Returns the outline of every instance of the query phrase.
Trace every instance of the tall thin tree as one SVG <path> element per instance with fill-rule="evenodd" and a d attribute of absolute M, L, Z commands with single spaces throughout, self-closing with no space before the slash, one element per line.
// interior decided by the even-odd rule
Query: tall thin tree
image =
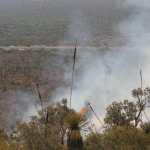
<path fill-rule="evenodd" d="M 72 75 L 71 87 L 70 94 L 70 110 L 72 106 L 72 97 L 73 91 L 74 79 L 74 75 L 76 62 L 77 50 L 77 41 L 76 39 L 74 53 L 73 58 L 73 62 Z"/>

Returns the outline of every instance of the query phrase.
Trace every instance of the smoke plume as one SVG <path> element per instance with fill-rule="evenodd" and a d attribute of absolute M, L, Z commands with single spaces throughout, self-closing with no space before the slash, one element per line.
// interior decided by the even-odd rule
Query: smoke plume
<path fill-rule="evenodd" d="M 86 101 L 89 101 L 96 110 L 103 118 L 105 109 L 113 100 L 119 101 L 124 99 L 131 98 L 131 90 L 140 85 L 139 69 L 143 70 L 144 87 L 145 86 L 149 85 L 150 78 L 149 74 L 150 54 L 149 47 L 150 49 L 150 28 L 149 30 L 150 22 L 150 5 L 148 0 L 126 0 L 122 1 L 118 0 L 76 0 L 77 1 L 65 0 L 62 1 L 58 0 L 54 2 L 46 0 L 42 2 L 41 10 L 50 10 L 47 4 L 53 4 L 51 6 L 52 10 L 58 10 L 66 14 L 69 19 L 69 24 L 64 35 L 64 40 L 59 43 L 74 43 L 75 40 L 78 40 L 78 45 L 83 47 L 78 48 L 75 72 L 72 101 L 73 107 L 78 110 L 83 106 Z M 23 119 L 27 120 L 29 115 L 36 114 L 35 107 L 33 110 L 34 102 L 34 98 L 32 94 L 24 91 L 19 91 L 16 96 L 18 100 L 15 104 L 14 109 L 18 108 L 17 112 L 22 112 L 19 118 L 23 116 Z M 69 65 L 64 63 L 66 58 L 57 60 L 57 64 L 53 66 L 53 70 L 57 65 L 61 65 L 64 71 L 65 69 L 65 75 L 64 79 L 67 84 L 71 82 L 72 61 Z M 63 98 L 69 98 L 70 90 L 69 86 L 65 86 L 61 85 L 53 94 L 51 99 L 56 100 L 60 100 Z M 73 49 L 69 51 L 64 49 L 58 50 L 64 55 L 73 56 Z M 47 60 L 46 61 L 43 67 L 47 71 L 50 67 L 51 61 Z M 14 0 L 13 7 L 17 6 Z M 5 6 L 9 3 L 7 0 Z M 52 59 L 56 61 L 57 57 Z M 0 0 L 0 4 L 4 1 Z M 51 79 L 49 83 L 52 83 Z M 39 0 L 35 2 L 41 1 Z"/>
<path fill-rule="evenodd" d="M 122 17 L 115 25 L 111 24 L 112 33 L 120 33 L 117 36 L 118 40 L 125 41 L 121 44 L 113 40 L 115 46 L 111 46 L 109 43 L 109 38 L 106 37 L 105 40 L 107 42 L 107 46 L 102 45 L 102 47 L 92 48 L 79 48 L 78 51 L 76 67 L 76 72 L 73 93 L 73 98 L 72 100 L 74 108 L 79 109 L 84 105 L 85 101 L 89 101 L 94 107 L 99 114 L 103 117 L 105 108 L 114 100 L 119 101 L 125 99 L 131 98 L 131 90 L 139 86 L 140 86 L 140 82 L 139 71 L 141 69 L 143 70 L 144 86 L 150 85 L 149 84 L 150 79 L 149 74 L 150 54 L 149 50 L 150 46 L 149 41 L 150 39 L 149 34 L 150 32 L 149 27 L 150 23 L 149 20 L 150 6 L 148 0 L 141 1 L 139 0 L 135 0 L 131 1 L 127 0 L 123 4 L 120 9 L 123 8 L 124 12 L 128 12 L 126 17 Z M 79 44 L 85 44 L 85 40 L 89 41 L 94 39 L 94 35 L 90 31 L 89 26 L 84 22 L 86 15 L 82 18 L 78 16 L 74 17 L 70 26 L 69 34 L 76 39 L 79 39 Z M 69 89 L 59 88 L 57 94 L 54 96 L 60 97 L 64 96 L 68 97 Z M 112 39 L 117 37 L 112 34 Z M 66 73 L 67 78 L 70 74 Z M 109 3 L 105 6 L 110 6 Z M 117 12 L 121 14 L 123 12 Z"/>

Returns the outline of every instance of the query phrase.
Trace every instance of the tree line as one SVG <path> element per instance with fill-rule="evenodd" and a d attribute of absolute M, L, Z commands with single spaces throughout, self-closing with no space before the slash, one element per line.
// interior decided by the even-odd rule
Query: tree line
<path fill-rule="evenodd" d="M 132 94 L 133 100 L 127 100 L 112 102 L 106 109 L 106 113 L 103 121 L 104 123 L 103 129 L 100 132 L 96 131 L 89 126 L 89 119 L 87 113 L 90 111 L 88 107 L 84 109 L 81 113 L 75 111 L 75 110 L 68 107 L 67 99 L 63 99 L 61 102 L 50 104 L 44 108 L 44 103 L 37 86 L 37 94 L 40 101 L 41 109 L 38 113 L 38 116 L 32 116 L 30 122 L 21 122 L 17 124 L 15 129 L 10 133 L 1 129 L 0 132 L 0 150 L 150 150 L 150 123 L 148 117 L 149 114 L 146 115 L 146 109 L 148 106 L 150 99 L 150 88 L 148 87 L 144 89 L 143 88 L 139 88 L 132 90 Z M 88 134 L 84 135 L 85 132 L 88 132 Z"/>

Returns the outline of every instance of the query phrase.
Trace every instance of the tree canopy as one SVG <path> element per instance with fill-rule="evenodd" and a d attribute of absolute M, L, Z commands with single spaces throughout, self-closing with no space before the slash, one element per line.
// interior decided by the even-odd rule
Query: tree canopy
<path fill-rule="evenodd" d="M 144 90 L 138 89 L 133 90 L 132 93 L 134 101 L 126 100 L 118 102 L 112 102 L 106 109 L 106 114 L 104 120 L 104 128 L 99 133 L 95 130 L 90 130 L 86 136 L 83 136 L 83 132 L 86 132 L 85 127 L 91 129 L 90 124 L 90 119 L 87 118 L 88 115 L 84 115 L 81 113 L 69 108 L 67 105 L 67 99 L 64 99 L 60 102 L 47 105 L 47 107 L 43 107 L 42 97 L 39 97 L 41 101 L 41 109 L 38 113 L 38 116 L 32 116 L 30 122 L 22 122 L 18 123 L 16 127 L 11 134 L 4 131 L 5 130 L 0 130 L 0 150 L 150 150 L 150 122 L 146 122 L 142 117 L 142 113 L 144 113 L 147 104 L 149 100 L 149 93 L 148 88 Z M 88 111 L 84 111 L 85 114 Z"/>

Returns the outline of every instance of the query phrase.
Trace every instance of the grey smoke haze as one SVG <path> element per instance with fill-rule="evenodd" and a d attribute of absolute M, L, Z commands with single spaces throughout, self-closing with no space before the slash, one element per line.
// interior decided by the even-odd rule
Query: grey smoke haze
<path fill-rule="evenodd" d="M 150 22 L 150 5 L 148 0 L 141 1 L 137 0 L 129 1 L 131 0 L 126 0 L 124 4 L 125 8 L 130 11 L 130 15 L 119 22 L 117 22 L 116 26 L 113 26 L 115 31 L 117 30 L 120 34 L 121 39 L 125 40 L 125 44 L 120 46 L 121 45 L 116 45 L 116 47 L 94 48 L 85 49 L 83 48 L 78 50 L 78 60 L 76 70 L 77 70 L 74 88 L 73 95 L 73 105 L 76 109 L 80 109 L 84 104 L 85 101 L 90 101 L 99 113 L 103 116 L 105 108 L 113 101 L 116 100 L 116 101 L 131 98 L 131 90 L 135 88 L 139 87 L 140 83 L 139 70 L 141 69 L 143 70 L 144 86 L 148 86 L 150 83 L 150 70 L 149 72 L 150 64 L 150 28 L 149 30 Z M 93 35 L 88 32 L 88 25 L 78 15 L 79 20 L 74 17 L 71 24 L 70 35 L 76 36 L 74 37 L 81 40 L 79 41 L 85 43 L 84 39 L 89 39 L 94 38 Z M 58 97 L 68 96 L 68 89 L 59 88 L 55 96 Z M 82 31 L 83 25 L 84 27 Z M 66 76 L 68 77 L 68 73 Z M 132 11 L 129 10 L 132 9 Z"/>
<path fill-rule="evenodd" d="M 15 126 L 18 121 L 28 121 L 30 116 L 37 115 L 37 110 L 38 110 L 35 104 L 37 99 L 35 97 L 32 93 L 31 91 L 27 90 L 19 90 L 19 89 L 15 91 L 11 90 L 7 90 L 7 92 L 1 91 L 0 95 L 1 101 L 1 108 L 0 113 L 4 115 L 5 118 L 2 117 L 4 116 L 1 116 L 1 120 L 2 118 L 4 119 L 3 122 L 1 124 L 1 128 L 4 128 L 10 131 L 10 129 L 14 129 Z"/>
<path fill-rule="evenodd" d="M 143 69 L 144 85 L 148 85 L 150 80 L 149 73 L 149 64 L 150 64 L 149 60 L 150 56 L 149 47 L 150 47 L 149 42 L 149 24 L 150 26 L 149 17 L 149 11 L 150 7 L 146 0 L 142 4 L 139 0 L 129 1 L 125 1 L 121 3 L 115 0 L 107 2 L 105 1 L 100 1 L 101 5 L 93 5 L 99 3 L 98 1 L 95 1 L 91 4 L 89 0 L 87 5 L 82 5 L 85 9 L 80 9 L 81 7 L 75 10 L 70 11 L 70 24 L 67 32 L 65 38 L 64 36 L 64 41 L 78 39 L 81 45 L 86 45 L 91 39 L 91 41 L 95 38 L 87 16 L 86 17 L 85 8 L 98 7 L 91 12 L 103 16 L 105 24 L 99 26 L 102 32 L 105 27 L 107 32 L 107 26 L 111 27 L 111 39 L 105 36 L 105 41 L 109 43 L 116 37 L 114 33 L 116 32 L 119 33 L 118 38 L 125 40 L 125 44 L 120 46 L 120 43 L 116 42 L 115 47 L 94 48 L 84 49 L 78 49 L 78 59 L 76 69 L 75 83 L 74 87 L 73 96 L 73 104 L 74 108 L 79 109 L 83 106 L 85 101 L 90 101 L 96 109 L 103 116 L 106 106 L 115 100 L 120 100 L 130 98 L 131 90 L 139 85 L 139 71 L 141 68 Z M 54 94 L 53 99 L 59 100 L 64 97 L 69 97 L 69 88 L 60 87 Z M 119 11 L 117 15 L 122 17 L 117 22 L 113 20 L 115 15 L 112 12 L 117 9 Z M 70 65 L 66 73 L 66 83 L 71 76 L 69 72 Z M 104 8 L 99 10 L 103 12 L 101 13 L 96 12 L 102 7 Z M 112 22 L 109 22 L 109 18 L 113 17 L 112 18 Z M 84 0 L 79 2 L 85 2 Z M 105 8 L 110 8 L 108 10 Z"/>
<path fill-rule="evenodd" d="M 75 81 L 73 93 L 73 104 L 74 108 L 79 109 L 83 106 L 85 101 L 90 101 L 93 106 L 95 107 L 97 112 L 103 116 L 105 108 L 110 103 L 115 100 L 120 100 L 130 98 L 131 90 L 139 85 L 139 71 L 142 67 L 143 72 L 144 86 L 149 85 L 150 81 L 149 71 L 150 65 L 150 51 L 149 53 L 150 45 L 150 28 L 149 30 L 150 22 L 150 5 L 148 0 L 139 1 L 141 0 L 127 0 L 123 1 L 117 0 L 71 0 L 56 0 L 50 1 L 46 0 L 41 2 L 40 0 L 25 1 L 11 0 L 13 1 L 6 0 L 5 1 L 0 0 L 0 8 L 8 8 L 11 13 L 12 9 L 15 13 L 17 7 L 19 11 L 23 6 L 27 6 L 23 8 L 25 15 L 28 11 L 39 13 L 43 13 L 47 12 L 55 16 L 56 12 L 61 14 L 62 12 L 69 17 L 69 25 L 64 38 L 64 42 L 70 41 L 74 41 L 74 39 L 78 39 L 80 45 L 88 45 L 90 42 L 95 40 L 97 31 L 102 34 L 98 39 L 102 48 L 78 49 L 78 52 Z M 64 97 L 68 97 L 69 90 L 68 88 L 60 87 L 53 96 L 53 99 L 58 99 L 60 100 Z M 71 67 L 66 69 L 66 82 L 71 76 L 70 72 Z M 26 103 L 32 104 L 24 110 L 30 109 L 29 112 L 34 104 L 27 100 Z M 28 97 L 25 93 L 22 97 Z M 36 7 L 40 9 L 31 9 Z M 5 13 L 7 9 L 3 9 Z M 39 4 L 40 1 L 40 5 L 34 5 Z M 52 5 L 47 5 L 48 3 Z M 29 96 L 31 101 L 31 96 Z"/>

